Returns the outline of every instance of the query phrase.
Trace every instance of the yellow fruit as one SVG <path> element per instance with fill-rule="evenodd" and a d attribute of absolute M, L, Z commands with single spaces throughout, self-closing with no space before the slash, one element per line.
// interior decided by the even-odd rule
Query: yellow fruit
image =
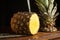
<path fill-rule="evenodd" d="M 28 34 L 26 35 L 30 34 L 34 35 L 35 34 L 38 32 L 40 24 L 39 23 L 39 18 L 37 14 L 32 12 L 33 13 L 25 12 L 19 12 L 15 14 L 14 14 L 12 18 L 11 19 L 11 27 L 12 31 L 18 34 Z"/>

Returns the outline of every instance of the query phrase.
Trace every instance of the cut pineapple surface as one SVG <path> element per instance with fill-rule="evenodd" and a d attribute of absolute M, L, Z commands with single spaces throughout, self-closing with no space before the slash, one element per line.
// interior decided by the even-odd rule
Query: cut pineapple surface
<path fill-rule="evenodd" d="M 35 14 L 33 14 L 30 19 L 29 26 L 30 31 L 32 34 L 36 34 L 38 32 L 39 26 L 39 19 L 37 15 Z"/>

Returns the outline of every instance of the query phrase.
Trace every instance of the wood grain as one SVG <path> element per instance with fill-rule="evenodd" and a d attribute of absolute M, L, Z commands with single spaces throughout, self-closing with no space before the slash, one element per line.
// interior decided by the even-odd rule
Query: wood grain
<path fill-rule="evenodd" d="M 48 40 L 59 39 L 60 37 L 60 32 L 59 31 L 57 32 L 40 32 L 35 35 L 31 36 L 27 36 L 19 35 L 6 35 L 2 37 L 3 36 L 0 36 L 0 40 Z"/>

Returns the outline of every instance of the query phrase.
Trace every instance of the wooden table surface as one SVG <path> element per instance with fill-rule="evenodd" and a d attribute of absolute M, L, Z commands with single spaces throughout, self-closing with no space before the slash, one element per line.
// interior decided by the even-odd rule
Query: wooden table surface
<path fill-rule="evenodd" d="M 2 36 L 1 34 L 0 39 L 1 40 L 59 40 L 60 38 L 60 32 L 59 31 L 57 32 L 40 32 L 35 35 L 31 36 L 27 36 L 19 35 L 8 35 Z"/>

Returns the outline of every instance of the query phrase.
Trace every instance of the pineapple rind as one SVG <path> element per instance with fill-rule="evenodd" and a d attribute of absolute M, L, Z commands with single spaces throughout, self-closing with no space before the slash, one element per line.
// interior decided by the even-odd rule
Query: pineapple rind
<path fill-rule="evenodd" d="M 19 12 L 13 15 L 12 19 L 11 19 L 11 28 L 13 32 L 17 33 L 17 34 L 22 34 L 25 35 L 26 34 L 26 35 L 29 35 L 29 34 L 33 35 L 37 33 L 39 29 L 39 20 L 38 20 L 38 17 L 37 14 L 33 12 L 32 13 L 29 13 L 29 12 Z M 32 19 L 32 20 L 36 20 L 36 22 L 34 22 L 34 24 L 36 23 L 37 25 L 34 26 L 34 25 L 32 26 L 32 25 L 30 25 L 33 22 L 29 23 L 31 21 L 30 18 L 32 18 L 33 15 L 35 15 L 36 17 L 35 19 Z M 34 30 L 30 28 L 33 27 L 34 29 Z M 16 20 L 15 22 L 14 20 Z M 33 33 L 32 30 L 33 30 Z M 37 18 L 37 19 L 36 18 Z M 35 27 L 35 28 L 34 27 Z M 34 31 L 35 30 L 35 31 Z"/>

